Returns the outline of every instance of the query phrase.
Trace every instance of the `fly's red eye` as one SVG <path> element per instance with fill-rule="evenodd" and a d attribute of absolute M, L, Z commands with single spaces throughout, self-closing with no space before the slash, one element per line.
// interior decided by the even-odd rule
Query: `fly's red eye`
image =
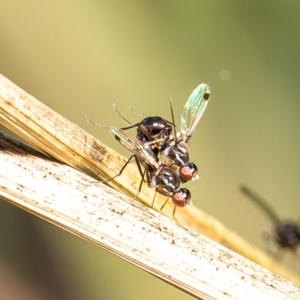
<path fill-rule="evenodd" d="M 183 207 L 192 203 L 191 198 L 191 194 L 189 190 L 184 188 L 181 188 L 173 193 L 172 197 L 172 201 L 176 206 Z"/>
<path fill-rule="evenodd" d="M 188 163 L 181 167 L 180 166 L 179 172 L 180 180 L 184 183 L 191 180 L 194 181 L 198 179 L 199 179 L 198 170 L 197 166 L 193 163 Z"/>
<path fill-rule="evenodd" d="M 187 166 L 185 165 L 181 167 L 179 171 L 180 178 L 182 182 L 186 182 L 192 179 L 193 175 L 192 170 Z"/>

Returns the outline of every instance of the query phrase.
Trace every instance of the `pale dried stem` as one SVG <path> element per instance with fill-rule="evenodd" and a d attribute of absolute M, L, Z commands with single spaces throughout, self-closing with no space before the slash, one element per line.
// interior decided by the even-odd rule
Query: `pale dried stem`
<path fill-rule="evenodd" d="M 211 240 L 197 233 L 179 226 L 174 222 L 164 217 L 158 218 L 158 213 L 106 186 L 97 182 L 92 178 L 51 158 L 40 154 L 5 136 L 0 133 L 0 197 L 72 233 L 81 237 L 114 254 L 199 299 L 292 299 L 296 300 L 300 299 L 300 289 L 288 281 L 278 276 Z"/>

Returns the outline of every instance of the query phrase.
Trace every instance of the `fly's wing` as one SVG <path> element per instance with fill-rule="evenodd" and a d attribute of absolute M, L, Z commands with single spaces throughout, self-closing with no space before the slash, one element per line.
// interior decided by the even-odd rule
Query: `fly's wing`
<path fill-rule="evenodd" d="M 137 139 L 132 137 L 131 137 L 125 133 L 125 131 L 119 128 L 115 127 L 110 127 L 111 132 L 115 138 L 121 145 L 134 154 L 135 154 L 140 163 L 145 167 L 150 166 L 156 168 L 158 168 L 157 162 L 157 158 L 154 153 L 149 146 L 148 143 L 143 143 Z"/>
<path fill-rule="evenodd" d="M 180 120 L 180 130 L 181 136 L 184 141 L 189 141 L 188 140 L 192 135 L 195 130 L 197 125 L 203 114 L 209 101 L 211 90 L 207 84 L 203 83 L 198 85 L 191 94 L 186 103 L 183 109 Z"/>

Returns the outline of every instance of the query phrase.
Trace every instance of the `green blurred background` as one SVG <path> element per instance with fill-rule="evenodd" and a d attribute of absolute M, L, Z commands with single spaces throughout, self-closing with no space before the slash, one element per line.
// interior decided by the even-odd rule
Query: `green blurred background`
<path fill-rule="evenodd" d="M 136 111 L 149 115 L 160 115 L 169 119 L 168 95 L 172 96 L 177 121 L 184 104 L 192 90 L 201 82 L 209 83 L 212 90 L 211 101 L 191 141 L 192 160 L 197 163 L 204 178 L 190 185 L 195 205 L 214 216 L 228 227 L 259 247 L 263 248 L 262 233 L 269 230 L 271 223 L 258 208 L 239 192 L 239 183 L 245 183 L 269 201 L 282 218 L 299 219 L 300 141 L 299 137 L 300 53 L 300 3 L 296 1 L 218 1 L 189 0 L 173 1 L 97 1 L 93 0 L 53 1 L 0 1 L 0 72 L 21 87 L 64 116 L 127 156 L 128 152 L 117 144 L 107 131 L 92 126 L 85 121 L 85 115 L 99 123 L 120 126 L 124 124 L 113 111 L 112 104 L 116 102 L 129 119 L 139 120 L 126 109 L 132 105 Z M 142 271 L 88 243 L 26 213 L 0 200 L 0 299 L 138 299 L 188 299 L 192 298 Z"/>

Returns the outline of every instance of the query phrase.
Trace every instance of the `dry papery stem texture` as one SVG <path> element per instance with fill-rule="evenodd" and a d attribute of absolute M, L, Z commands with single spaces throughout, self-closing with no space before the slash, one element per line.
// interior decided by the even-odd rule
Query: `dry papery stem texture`
<path fill-rule="evenodd" d="M 185 228 L 165 217 L 160 215 L 155 211 L 100 183 L 89 176 L 32 149 L 0 133 L 0 197 L 17 206 L 80 237 L 85 239 L 152 274 L 170 284 L 200 299 L 300 299 L 300 289 L 292 283 L 256 264 L 223 246 L 200 234 Z"/>
<path fill-rule="evenodd" d="M 0 74 L 0 122 L 21 137 L 30 144 L 60 161 L 96 178 L 106 179 L 112 177 L 125 163 L 126 159 L 74 124 L 58 114 Z M 240 254 L 278 274 L 298 284 L 298 278 L 283 268 L 275 261 L 263 252 L 248 243 L 231 231 L 226 229 L 222 224 L 204 212 L 192 206 L 184 209 L 177 209 L 176 216 L 182 226 L 197 231 Z M 140 181 L 140 177 L 135 165 L 130 163 L 122 175 L 106 183 L 132 197 L 136 194 Z M 153 191 L 144 185 L 142 191 L 137 199 L 147 205 L 151 205 L 153 197 Z M 166 199 L 158 195 L 155 201 L 155 209 L 159 209 Z M 167 216 L 172 216 L 172 203 L 163 211 Z"/>

